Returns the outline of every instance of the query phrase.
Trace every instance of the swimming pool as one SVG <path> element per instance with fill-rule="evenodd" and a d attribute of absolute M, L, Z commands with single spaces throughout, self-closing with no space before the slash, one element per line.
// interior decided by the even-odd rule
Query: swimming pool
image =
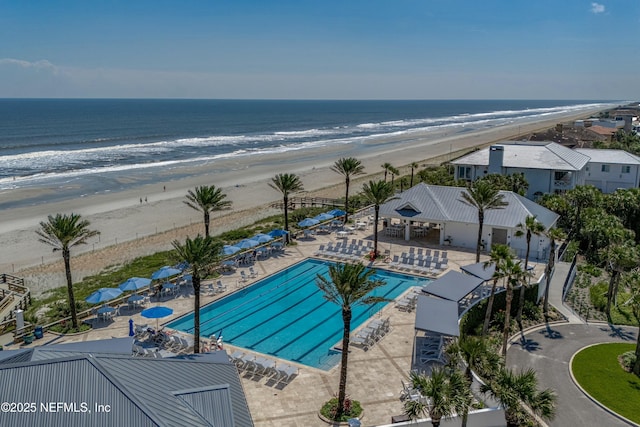
<path fill-rule="evenodd" d="M 328 276 L 328 267 L 331 263 L 315 259 L 307 259 L 265 278 L 250 286 L 201 308 L 201 336 L 205 337 L 222 332 L 225 343 L 317 368 L 329 370 L 340 361 L 340 353 L 330 349 L 341 341 L 343 325 L 341 307 L 324 299 L 323 293 L 316 285 L 317 273 Z M 378 269 L 376 274 L 378 278 L 385 281 L 385 285 L 373 291 L 372 295 L 393 299 L 411 287 L 426 284 L 425 279 Z M 352 331 L 388 304 L 383 302 L 371 306 L 361 305 L 353 307 Z M 167 327 L 193 334 L 194 317 L 191 313 L 169 323 Z"/>

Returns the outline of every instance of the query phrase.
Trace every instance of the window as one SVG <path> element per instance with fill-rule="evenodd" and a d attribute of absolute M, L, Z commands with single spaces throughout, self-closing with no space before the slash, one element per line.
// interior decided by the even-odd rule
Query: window
<path fill-rule="evenodd" d="M 458 166 L 458 178 L 464 180 L 468 180 L 469 182 L 472 178 L 471 175 L 472 169 L 470 166 Z"/>
<path fill-rule="evenodd" d="M 602 165 L 601 166 L 601 172 L 603 172 L 608 173 L 610 170 L 610 165 L 604 164 Z"/>
<path fill-rule="evenodd" d="M 620 171 L 624 174 L 626 174 L 630 173 L 630 165 L 624 165 L 626 166 L 622 166 L 622 170 Z"/>

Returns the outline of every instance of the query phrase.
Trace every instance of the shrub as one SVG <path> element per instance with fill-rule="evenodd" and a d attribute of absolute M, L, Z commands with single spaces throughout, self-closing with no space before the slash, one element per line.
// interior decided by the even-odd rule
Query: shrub
<path fill-rule="evenodd" d="M 622 366 L 627 372 L 631 372 L 634 364 L 635 364 L 636 358 L 635 351 L 627 351 L 619 356 L 619 360 Z"/>
<path fill-rule="evenodd" d="M 564 253 L 563 260 L 569 262 L 573 259 L 574 256 L 578 253 L 579 249 L 579 242 L 577 241 L 571 241 L 568 245 Z"/>
<path fill-rule="evenodd" d="M 320 411 L 321 415 L 330 420 L 335 421 L 344 422 L 351 418 L 359 417 L 362 413 L 362 408 L 359 401 L 351 400 L 348 396 L 345 399 L 344 413 L 340 418 L 335 420 L 338 403 L 337 397 L 334 397 L 324 404 Z"/>
<path fill-rule="evenodd" d="M 606 307 L 607 299 L 608 283 L 602 281 L 592 286 L 589 290 L 590 301 L 594 308 L 600 311 L 604 311 Z"/>
<path fill-rule="evenodd" d="M 583 272 L 593 277 L 600 277 L 602 274 L 602 269 L 599 268 L 592 264 L 586 263 L 588 264 L 579 265 L 578 267 L 578 271 Z"/>

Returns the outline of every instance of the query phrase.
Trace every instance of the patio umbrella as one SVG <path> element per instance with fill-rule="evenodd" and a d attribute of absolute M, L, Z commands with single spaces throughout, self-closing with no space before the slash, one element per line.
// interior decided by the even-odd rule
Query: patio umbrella
<path fill-rule="evenodd" d="M 334 216 L 328 213 L 322 213 L 312 218 L 320 221 L 324 221 L 329 220 L 334 218 Z"/>
<path fill-rule="evenodd" d="M 236 253 L 240 251 L 242 249 L 240 248 L 235 246 L 229 245 L 224 245 L 222 251 L 223 255 L 231 255 Z"/>
<path fill-rule="evenodd" d="M 149 286 L 151 282 L 151 279 L 145 278 L 133 277 L 128 279 L 124 282 L 119 285 L 119 289 L 122 291 L 136 291 L 145 287 Z"/>
<path fill-rule="evenodd" d="M 334 216 L 335 217 L 343 216 L 347 213 L 344 210 L 336 209 L 332 210 L 327 212 L 327 213 Z"/>
<path fill-rule="evenodd" d="M 266 243 L 274 239 L 273 238 L 273 237 L 267 234 L 259 233 L 251 238 L 251 240 L 256 240 L 260 243 Z"/>
<path fill-rule="evenodd" d="M 153 319 L 157 320 L 156 328 L 157 332 L 159 324 L 159 319 L 169 316 L 173 314 L 173 309 L 163 306 L 155 306 L 144 310 L 140 313 L 142 317 Z"/>
<path fill-rule="evenodd" d="M 174 268 L 169 266 L 165 266 L 156 271 L 151 275 L 151 279 L 154 280 L 167 278 L 181 273 L 182 271 L 176 268 Z"/>
<path fill-rule="evenodd" d="M 247 249 L 252 248 L 259 245 L 260 243 L 259 241 L 251 239 L 244 239 L 242 240 L 236 244 L 236 246 L 242 249 Z"/>
<path fill-rule="evenodd" d="M 96 304 L 108 301 L 116 298 L 122 294 L 122 290 L 118 288 L 101 288 L 93 293 L 85 299 L 86 302 L 92 304 Z"/>
<path fill-rule="evenodd" d="M 305 218 L 305 219 L 299 222 L 298 221 L 298 226 L 303 227 L 309 227 L 318 224 L 320 221 L 316 219 L 312 218 Z"/>
<path fill-rule="evenodd" d="M 279 229 L 275 229 L 266 234 L 268 234 L 270 236 L 275 238 L 284 236 L 285 235 L 289 233 L 285 230 Z"/>

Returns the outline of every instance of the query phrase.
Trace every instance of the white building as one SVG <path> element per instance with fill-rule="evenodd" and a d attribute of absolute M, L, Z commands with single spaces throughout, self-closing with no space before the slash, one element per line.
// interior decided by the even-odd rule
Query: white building
<path fill-rule="evenodd" d="M 611 193 L 618 189 L 636 188 L 640 186 L 640 157 L 634 155 L 623 150 L 605 149 L 576 149 L 574 150 L 591 158 L 586 167 L 585 184 L 594 186 L 605 193 Z"/>
<path fill-rule="evenodd" d="M 405 240 L 411 240 L 411 227 L 417 223 L 427 224 L 439 230 L 439 243 L 475 250 L 477 242 L 478 228 L 478 214 L 476 209 L 463 202 L 464 187 L 453 187 L 430 185 L 421 183 L 398 195 L 394 199 L 380 206 L 380 216 L 391 219 L 399 219 L 405 230 Z M 555 225 L 559 215 L 518 194 L 508 191 L 501 191 L 507 204 L 504 208 L 486 211 L 482 237 L 485 251 L 490 251 L 492 243 L 508 244 L 519 256 L 524 257 L 527 246 L 525 236 L 517 237 L 518 224 L 524 224 L 527 216 L 534 216 L 547 230 Z M 550 240 L 544 236 L 533 236 L 531 244 L 531 259 L 547 260 Z"/>
<path fill-rule="evenodd" d="M 618 188 L 631 188 L 640 186 L 640 158 L 622 150 L 580 149 L 571 149 L 553 142 L 526 142 L 508 141 L 472 153 L 451 162 L 455 167 L 455 178 L 471 182 L 491 173 L 510 175 L 516 173 L 523 173 L 529 185 L 526 197 L 532 199 L 546 193 L 560 193 L 580 185 L 593 185 L 607 193 L 613 192 Z"/>

